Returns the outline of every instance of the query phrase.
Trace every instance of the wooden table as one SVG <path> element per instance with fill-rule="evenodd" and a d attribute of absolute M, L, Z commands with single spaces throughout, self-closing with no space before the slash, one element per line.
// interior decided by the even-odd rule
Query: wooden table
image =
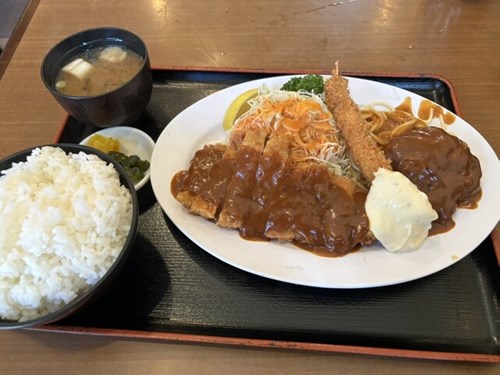
<path fill-rule="evenodd" d="M 65 114 L 42 85 L 39 72 L 41 62 L 48 49 L 65 36 L 83 29 L 105 25 L 127 28 L 141 36 L 148 46 L 153 67 L 179 67 L 290 70 L 329 70 L 338 59 L 343 70 L 354 72 L 388 72 L 438 74 L 451 81 L 457 93 L 462 117 L 476 128 L 489 142 L 497 154 L 500 150 L 500 134 L 498 130 L 500 87 L 500 2 L 494 0 L 472 1 L 451 0 L 443 1 L 364 0 L 348 1 L 296 1 L 150 0 L 146 1 L 124 0 L 93 1 L 33 0 L 0 62 L 0 137 L 0 158 L 29 146 L 52 142 Z M 387 374 L 391 373 L 424 374 L 438 372 L 442 374 L 498 373 L 498 365 L 420 360 L 347 354 L 335 354 L 213 346 L 23 331 L 0 332 L 0 374 L 38 373 L 212 373 L 298 373 Z"/>

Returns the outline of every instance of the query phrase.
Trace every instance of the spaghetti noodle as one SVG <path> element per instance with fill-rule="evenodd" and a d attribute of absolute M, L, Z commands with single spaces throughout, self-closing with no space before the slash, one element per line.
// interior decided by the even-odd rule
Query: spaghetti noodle
<path fill-rule="evenodd" d="M 410 112 L 402 108 L 394 108 L 388 104 L 383 102 L 374 102 L 361 108 L 362 117 L 367 123 L 369 127 L 369 131 L 371 136 L 379 145 L 384 146 L 388 144 L 390 140 L 406 131 L 411 129 L 424 128 L 428 126 L 430 121 L 425 121 L 415 116 Z"/>

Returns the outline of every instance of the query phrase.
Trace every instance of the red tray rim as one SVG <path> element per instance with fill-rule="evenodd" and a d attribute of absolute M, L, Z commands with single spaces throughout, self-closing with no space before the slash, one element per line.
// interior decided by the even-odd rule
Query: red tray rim
<path fill-rule="evenodd" d="M 386 348 L 382 347 L 370 347 L 347 345 L 313 343 L 290 341 L 257 339 L 180 333 L 119 329 L 66 326 L 60 326 L 55 324 L 29 328 L 27 330 L 84 335 L 153 340 L 161 342 L 217 345 L 227 347 L 240 347 L 260 349 L 276 349 L 307 352 L 316 352 L 391 357 L 464 362 L 493 363 L 500 363 L 500 355 L 491 354 L 448 352 Z"/>

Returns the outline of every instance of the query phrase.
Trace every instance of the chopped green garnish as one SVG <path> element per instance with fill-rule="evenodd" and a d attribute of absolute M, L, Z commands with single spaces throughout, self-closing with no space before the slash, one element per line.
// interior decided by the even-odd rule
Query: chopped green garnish
<path fill-rule="evenodd" d="M 296 77 L 292 78 L 287 82 L 283 85 L 281 89 L 287 91 L 304 91 L 309 92 L 315 94 L 320 94 L 324 92 L 324 80 L 322 76 L 317 74 L 309 74 L 302 77 Z"/>

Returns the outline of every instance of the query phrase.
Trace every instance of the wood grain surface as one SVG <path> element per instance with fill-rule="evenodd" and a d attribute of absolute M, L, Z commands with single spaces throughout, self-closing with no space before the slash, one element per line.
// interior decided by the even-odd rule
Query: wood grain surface
<path fill-rule="evenodd" d="M 330 70 L 337 59 L 342 69 L 353 72 L 387 72 L 432 74 L 444 77 L 452 83 L 457 94 L 462 117 L 484 136 L 498 155 L 500 151 L 500 116 L 500 2 L 495 0 L 410 0 L 299 1 L 159 0 L 86 0 L 72 2 L 64 0 L 42 0 L 33 2 L 0 64 L 0 158 L 30 146 L 52 142 L 65 114 L 45 88 L 40 78 L 40 64 L 47 51 L 62 38 L 83 29 L 101 26 L 114 26 L 128 29 L 140 35 L 147 44 L 153 66 L 159 68 L 180 67 L 265 70 Z M 268 349 L 255 349 L 196 344 L 187 344 L 29 331 L 0 331 L 0 374 L 77 374 L 81 373 L 162 374 L 168 373 L 269 374 L 293 373 L 384 374 L 498 374 L 499 367 L 495 365 L 344 354 L 331 354 Z"/>

